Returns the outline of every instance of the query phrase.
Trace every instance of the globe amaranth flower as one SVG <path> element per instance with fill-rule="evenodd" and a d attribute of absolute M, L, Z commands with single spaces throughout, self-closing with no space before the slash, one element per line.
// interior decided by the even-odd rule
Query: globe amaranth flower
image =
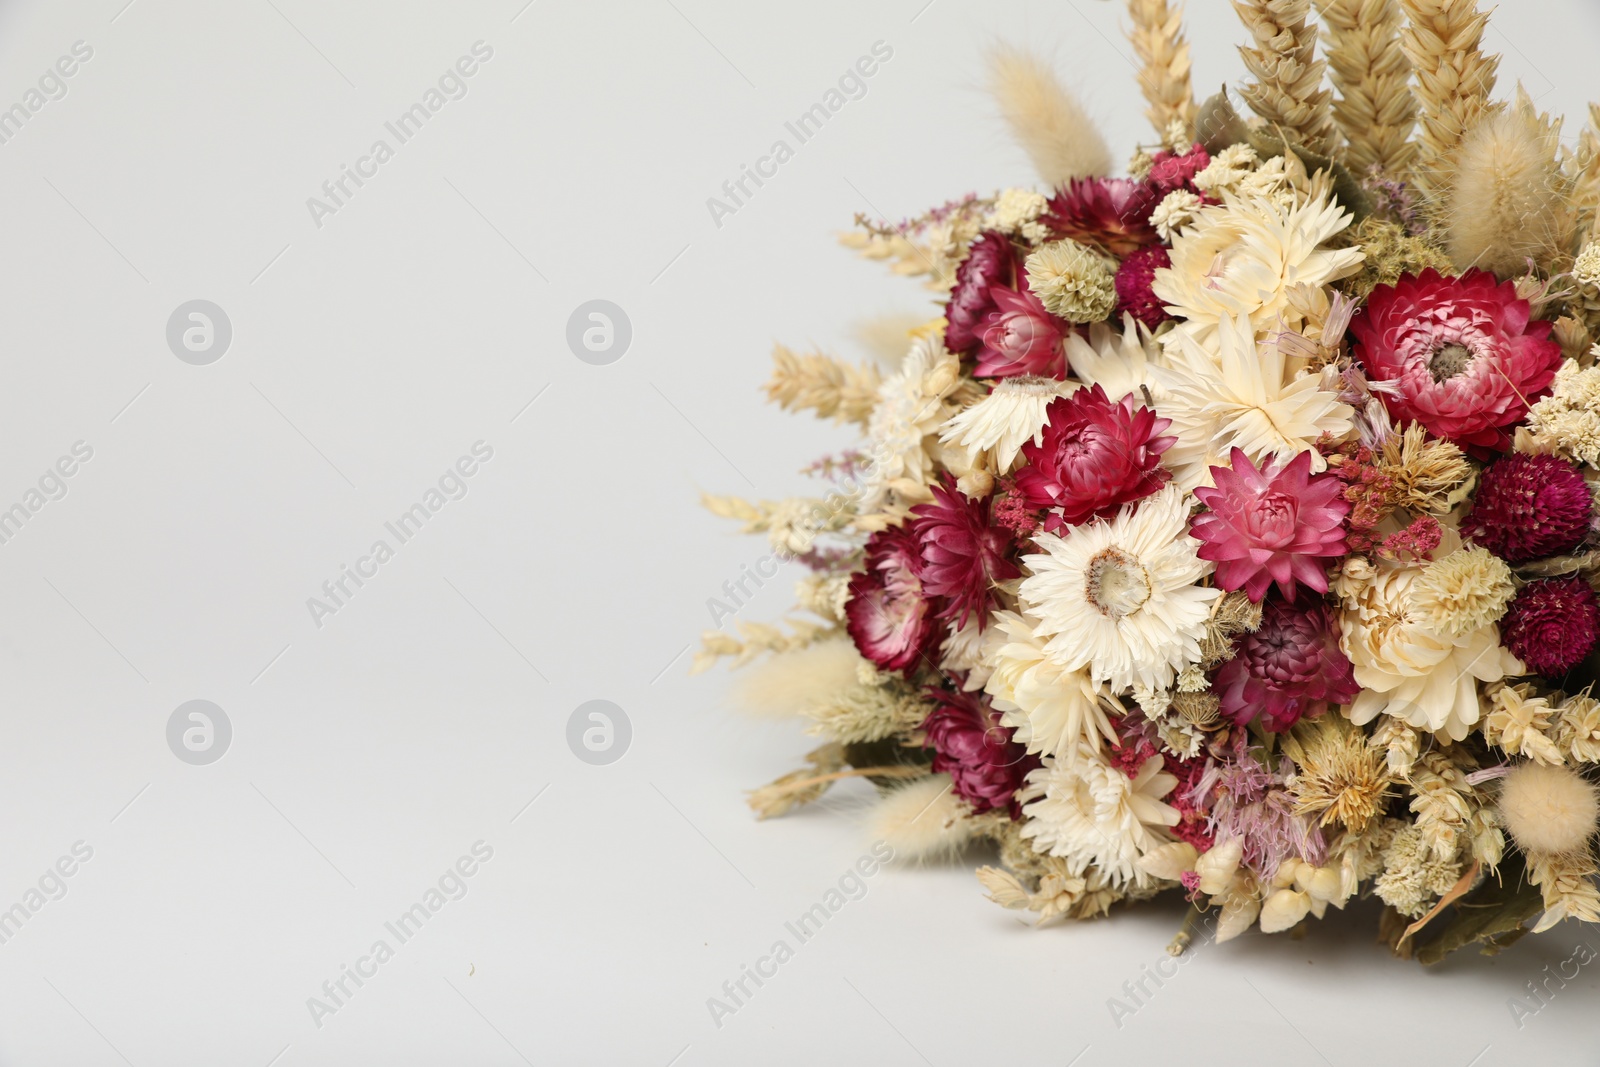
<path fill-rule="evenodd" d="M 1491 274 L 1474 270 L 1458 278 L 1447 278 L 1430 268 L 1417 275 L 1404 275 L 1393 286 L 1379 285 L 1351 324 L 1355 354 L 1372 381 L 1394 383 L 1379 395 L 1397 421 L 1416 421 L 1434 435 L 1464 447 L 1481 459 L 1510 445 L 1509 430 L 1526 415 L 1529 405 L 1546 393 L 1563 358 L 1560 346 L 1550 338 L 1551 322 L 1531 321 L 1529 302 L 1517 297 L 1514 282 L 1498 283 Z"/>
<path fill-rule="evenodd" d="M 1531 671 L 1547 677 L 1560 676 L 1580 664 L 1594 648 L 1600 636 L 1600 599 L 1581 574 L 1535 581 L 1523 587 L 1511 604 L 1501 624 L 1501 637 L 1506 648 L 1524 662 Z"/>
<path fill-rule="evenodd" d="M 1116 312 L 1129 314 L 1152 330 L 1171 316 L 1166 312 L 1163 301 L 1153 293 L 1152 287 L 1156 270 L 1170 266 L 1170 254 L 1165 247 L 1159 245 L 1139 249 L 1129 254 L 1121 263 L 1114 278 L 1114 284 L 1118 300 Z"/>
<path fill-rule="evenodd" d="M 1157 190 L 1159 199 L 1176 190 L 1185 189 L 1198 192 L 1193 185 L 1193 178 L 1211 164 L 1211 158 L 1202 145 L 1196 142 L 1182 155 L 1164 149 L 1154 154 L 1148 180 Z"/>
<path fill-rule="evenodd" d="M 1340 648 L 1338 625 L 1334 612 L 1320 599 L 1302 595 L 1298 602 L 1274 596 L 1264 604 L 1261 626 L 1236 640 L 1234 657 L 1223 664 L 1212 683 L 1223 714 L 1242 726 L 1259 716 L 1262 726 L 1270 732 L 1283 732 L 1303 717 L 1319 715 L 1328 705 L 1352 702 L 1360 690 L 1354 679 L 1352 664 Z"/>
<path fill-rule="evenodd" d="M 1461 523 L 1461 534 L 1504 559 L 1516 563 L 1569 552 L 1585 539 L 1591 526 L 1592 498 L 1585 479 L 1574 464 L 1557 456 L 1514 453 L 1491 463 L 1482 474 L 1472 508 Z"/>
<path fill-rule="evenodd" d="M 957 628 L 965 626 L 969 618 L 975 615 L 980 628 L 987 623 L 994 584 L 1020 576 L 1020 571 L 1011 557 L 1012 541 L 1008 531 L 990 523 L 990 499 L 971 500 L 954 488 L 947 475 L 945 484 L 930 486 L 934 501 L 912 508 L 911 529 L 918 542 L 921 562 L 919 576 L 924 594 L 944 601 L 937 617 L 953 621 Z"/>
<path fill-rule="evenodd" d="M 1320 593 L 1328 591 L 1326 566 L 1347 552 L 1342 524 L 1350 509 L 1342 494 L 1343 484 L 1335 476 L 1310 474 L 1312 455 L 1304 451 L 1282 466 L 1268 462 L 1258 469 L 1241 449 L 1231 451 L 1231 468 L 1211 467 L 1215 488 L 1201 487 L 1194 490 L 1195 496 L 1210 509 L 1193 520 L 1191 533 L 1202 542 L 1198 556 L 1216 563 L 1216 584 L 1226 592 L 1243 588 L 1250 599 L 1260 603 L 1274 582 L 1285 597 L 1293 597 L 1298 584 Z"/>
<path fill-rule="evenodd" d="M 860 654 L 883 670 L 903 670 L 915 666 L 925 655 L 935 636 L 934 605 L 926 594 L 919 576 L 922 565 L 919 542 L 911 530 L 903 526 L 880 530 L 868 540 L 865 551 L 865 569 L 852 575 L 848 585 L 849 597 L 845 605 L 846 627 Z"/>
<path fill-rule="evenodd" d="M 1010 241 L 1005 235 L 987 230 L 972 242 L 967 256 L 957 268 L 956 278 L 946 310 L 946 346 L 951 352 L 965 353 L 979 346 L 985 318 L 996 308 L 989 289 L 995 286 L 1008 287 L 1015 282 L 1019 259 Z"/>
<path fill-rule="evenodd" d="M 1000 714 L 978 695 L 931 687 L 925 694 L 936 705 L 923 724 L 927 746 L 934 750 L 932 771 L 951 775 L 953 792 L 968 802 L 976 813 L 999 809 L 1007 811 L 1014 820 L 1022 815 L 1016 796 L 1027 774 L 1038 767 L 1041 761 L 1012 739 L 1014 731 L 1000 724 Z"/>
<path fill-rule="evenodd" d="M 1000 378 L 1027 375 L 1061 378 L 1065 377 L 1064 337 L 1070 328 L 1069 324 L 1051 314 L 1037 296 L 1026 290 L 1017 290 L 996 285 L 988 291 L 995 307 L 984 319 L 974 376 L 982 378 Z"/>
<path fill-rule="evenodd" d="M 1149 215 L 1161 198 L 1150 183 L 1129 178 L 1075 178 L 1050 200 L 1048 210 L 1041 220 L 1054 234 L 1097 246 L 1119 256 L 1160 241 L 1149 221 Z"/>
<path fill-rule="evenodd" d="M 1155 493 L 1171 476 L 1160 465 L 1160 456 L 1174 440 L 1161 435 L 1170 422 L 1143 406 L 1135 407 L 1132 395 L 1112 403 L 1098 384 L 1051 402 L 1041 442 L 1022 445 L 1024 463 L 1015 474 L 1017 491 L 1032 507 L 1052 510 L 1045 520 L 1046 529 L 1053 531 L 1083 523 L 1095 515 L 1109 516 L 1125 504 Z"/>

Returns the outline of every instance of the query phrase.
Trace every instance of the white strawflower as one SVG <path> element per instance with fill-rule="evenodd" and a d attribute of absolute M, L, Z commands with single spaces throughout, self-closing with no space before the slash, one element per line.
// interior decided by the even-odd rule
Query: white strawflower
<path fill-rule="evenodd" d="M 1169 689 L 1180 669 L 1200 659 L 1200 645 L 1211 603 L 1221 591 L 1197 584 L 1212 568 L 1195 554 L 1199 542 L 1188 533 L 1188 506 L 1182 491 L 1170 485 L 1107 520 L 1096 520 L 1071 530 L 1066 538 L 1040 533 L 1034 540 L 1045 552 L 1023 558 L 1032 573 L 1022 581 L 1019 594 L 1024 610 L 1039 620 L 1034 634 L 1048 638 L 1044 650 L 1055 662 L 1070 670 L 1087 670 L 1094 681 L 1107 683 L 1117 692 L 1137 684 Z"/>
<path fill-rule="evenodd" d="M 1065 346 L 1068 366 L 1079 380 L 1088 385 L 1100 385 L 1110 400 L 1115 402 L 1132 393 L 1142 405 L 1145 391 L 1149 390 L 1152 400 L 1160 400 L 1164 391 L 1151 368 L 1166 365 L 1160 345 L 1154 341 L 1148 328 L 1124 312 L 1120 334 L 1108 321 L 1089 325 L 1087 340 L 1077 330 L 1066 335 Z"/>
<path fill-rule="evenodd" d="M 1428 564 L 1412 588 L 1412 603 L 1417 617 L 1435 631 L 1452 636 L 1461 636 L 1499 620 L 1515 595 L 1509 565 L 1483 548 L 1476 547 L 1450 553 Z"/>
<path fill-rule="evenodd" d="M 1113 885 L 1148 886 L 1154 878 L 1137 864 L 1144 855 L 1173 840 L 1167 828 L 1177 824 L 1181 814 L 1162 800 L 1179 784 L 1177 778 L 1163 770 L 1163 758 L 1152 755 L 1132 779 L 1107 763 L 1102 756 L 1085 750 L 1074 763 L 1047 757 L 1042 767 L 1030 773 L 1019 797 L 1024 803 L 1022 837 L 1031 839 L 1036 850 L 1065 860 L 1071 873 L 1079 876 L 1092 866 L 1102 872 Z"/>
<path fill-rule="evenodd" d="M 1036 222 L 1047 209 L 1048 201 L 1044 195 L 1028 189 L 1012 188 L 1002 191 L 996 199 L 992 210 L 984 222 L 984 228 L 1008 234 L 1018 234 L 1029 239 L 1040 239 L 1044 234 L 1044 228 Z"/>
<path fill-rule="evenodd" d="M 1331 368 L 1321 374 L 1293 373 L 1284 352 L 1274 343 L 1258 344 L 1248 317 L 1222 318 L 1213 330 L 1212 349 L 1187 334 L 1176 334 L 1177 344 L 1167 349 L 1168 365 L 1150 372 L 1166 391 L 1158 412 L 1173 421 L 1167 432 L 1179 440 L 1162 456 L 1163 464 L 1174 472 L 1174 482 L 1186 490 L 1211 482 L 1209 466 L 1226 466 L 1231 447 L 1239 447 L 1258 464 L 1269 455 L 1285 462 L 1302 452 L 1311 452 L 1313 471 L 1322 471 L 1327 464 L 1314 445 L 1324 433 L 1340 438 L 1352 430 L 1352 409 L 1338 399 L 1337 371 Z"/>
<path fill-rule="evenodd" d="M 960 385 L 959 359 L 945 349 L 940 339 L 920 336 L 912 344 L 898 373 L 883 382 L 867 428 L 869 467 L 862 495 L 861 514 L 872 514 L 888 504 L 893 492 L 914 503 L 932 498 L 927 486 L 935 476 L 934 462 L 926 446 L 926 439 L 936 433 L 952 412 L 946 398 Z"/>
<path fill-rule="evenodd" d="M 1119 743 L 1102 700 L 1103 687 L 1093 682 L 1086 671 L 1066 669 L 1049 657 L 1032 621 L 1013 611 L 996 611 L 987 630 L 982 663 L 988 673 L 985 688 L 995 709 L 1001 712 L 1002 725 L 1015 729 L 1014 739 L 1032 753 L 1055 756 L 1072 763 L 1080 750 L 1099 751 L 1102 738 L 1113 744 Z"/>
<path fill-rule="evenodd" d="M 1168 194 L 1151 213 L 1149 221 L 1163 240 L 1170 243 L 1175 239 L 1179 231 L 1195 221 L 1203 204 L 1202 199 L 1194 193 L 1180 188 Z"/>
<path fill-rule="evenodd" d="M 1115 308 L 1117 297 L 1114 282 L 1114 269 L 1103 256 L 1077 241 L 1062 239 L 1042 246 L 1028 256 L 1025 265 L 1030 290 L 1037 296 L 1049 312 L 1070 322 L 1087 323 L 1105 320 Z"/>
<path fill-rule="evenodd" d="M 1225 191 L 1234 191 L 1241 180 L 1254 171 L 1259 163 L 1259 157 L 1253 148 L 1244 142 L 1224 148 L 1212 157 L 1210 163 L 1193 177 L 1192 184 L 1204 193 L 1216 196 Z"/>
<path fill-rule="evenodd" d="M 1040 443 L 1046 422 L 1046 411 L 1050 402 L 1072 390 L 1070 384 L 1051 378 L 1027 376 L 1002 379 L 988 396 L 950 418 L 940 430 L 940 441 L 966 450 L 969 465 L 976 464 L 979 452 L 988 451 L 993 456 L 996 473 L 1005 474 L 1014 463 L 1022 445 L 1027 442 Z"/>

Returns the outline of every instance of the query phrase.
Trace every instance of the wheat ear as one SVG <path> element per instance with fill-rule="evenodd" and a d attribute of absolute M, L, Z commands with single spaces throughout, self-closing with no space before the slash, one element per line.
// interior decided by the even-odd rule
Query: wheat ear
<path fill-rule="evenodd" d="M 1489 97 L 1494 87 L 1499 56 L 1484 53 L 1480 47 L 1487 14 L 1478 10 L 1474 0 L 1399 0 L 1409 22 L 1401 33 L 1401 44 L 1416 74 L 1413 88 L 1419 112 L 1420 132 L 1411 171 L 1414 183 L 1431 198 L 1442 198 L 1448 191 L 1454 155 L 1465 133 L 1491 106 Z"/>
<path fill-rule="evenodd" d="M 1346 141 L 1345 162 L 1359 175 L 1375 167 L 1387 174 L 1401 174 L 1416 150 L 1410 139 L 1416 117 L 1416 103 L 1409 87 L 1411 65 L 1400 46 L 1401 15 L 1395 0 L 1315 0 L 1326 38 L 1326 55 L 1331 79 L 1339 94 L 1333 106 L 1333 118 Z"/>
<path fill-rule="evenodd" d="M 1256 113 L 1308 149 L 1325 154 L 1335 149 L 1336 137 L 1331 108 L 1332 91 L 1322 87 L 1324 62 L 1315 58 L 1316 28 L 1309 22 L 1310 0 L 1234 0 L 1234 7 L 1253 39 L 1253 45 L 1241 46 L 1240 51 L 1253 82 L 1245 83 L 1240 93 Z"/>
<path fill-rule="evenodd" d="M 1192 91 L 1189 47 L 1182 32 L 1182 7 L 1163 0 L 1128 0 L 1128 10 L 1132 22 L 1128 36 L 1142 64 L 1139 74 L 1140 87 L 1149 106 L 1146 113 L 1159 135 L 1165 138 L 1174 121 L 1179 121 L 1193 134 L 1196 106 Z"/>

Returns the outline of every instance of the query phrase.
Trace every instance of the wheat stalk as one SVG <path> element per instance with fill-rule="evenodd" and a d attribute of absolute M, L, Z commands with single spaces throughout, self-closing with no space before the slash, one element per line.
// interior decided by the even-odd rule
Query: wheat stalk
<path fill-rule="evenodd" d="M 1410 139 L 1416 118 L 1416 102 L 1409 88 L 1411 66 L 1400 46 L 1401 15 L 1395 0 L 1315 0 L 1327 41 L 1326 55 L 1331 79 L 1339 94 L 1333 106 L 1333 118 L 1346 139 L 1345 162 L 1359 175 L 1374 167 L 1389 175 L 1402 173 L 1416 150 Z"/>
<path fill-rule="evenodd" d="M 1416 74 L 1413 90 L 1419 110 L 1420 134 L 1411 173 L 1416 186 L 1436 201 L 1448 192 L 1453 156 L 1467 129 L 1491 107 L 1489 96 L 1494 87 L 1499 57 L 1481 52 L 1480 43 L 1488 15 L 1478 10 L 1474 0 L 1399 0 L 1410 23 L 1401 31 L 1401 44 Z"/>
<path fill-rule="evenodd" d="M 1332 91 L 1321 87 L 1325 63 L 1315 58 L 1316 28 L 1308 22 L 1311 0 L 1234 0 L 1233 6 L 1254 40 L 1253 46 L 1241 46 L 1240 51 L 1250 75 L 1256 80 L 1240 89 L 1247 103 L 1256 113 L 1310 150 L 1326 154 L 1335 149 L 1336 137 L 1331 108 Z"/>
<path fill-rule="evenodd" d="M 1139 73 L 1140 87 L 1150 106 L 1146 113 L 1158 133 L 1164 138 L 1175 119 L 1181 122 L 1192 133 L 1197 109 L 1192 95 L 1189 47 L 1182 33 L 1182 6 L 1170 6 L 1166 0 L 1128 0 L 1128 9 L 1132 22 L 1128 36 L 1143 65 Z"/>
<path fill-rule="evenodd" d="M 1571 161 L 1574 206 L 1578 213 L 1580 235 L 1589 241 L 1600 239 L 1600 104 L 1590 103 L 1588 124 L 1579 134 L 1577 148 Z"/>

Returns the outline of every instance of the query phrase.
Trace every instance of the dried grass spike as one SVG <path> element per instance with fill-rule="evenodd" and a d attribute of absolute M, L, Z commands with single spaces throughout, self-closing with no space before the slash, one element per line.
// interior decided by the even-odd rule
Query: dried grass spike
<path fill-rule="evenodd" d="M 1416 120 L 1416 103 L 1409 87 L 1411 66 L 1400 46 L 1401 15 L 1396 0 L 1315 0 L 1327 41 L 1326 56 L 1332 82 L 1340 94 L 1333 105 L 1333 117 L 1346 141 L 1344 160 L 1358 176 L 1375 167 L 1387 174 L 1401 174 L 1416 150 L 1410 139 Z"/>
<path fill-rule="evenodd" d="M 1233 6 L 1252 36 L 1253 44 L 1239 49 L 1253 82 L 1245 84 L 1240 91 L 1251 108 L 1270 124 L 1283 130 L 1291 139 L 1317 153 L 1328 154 L 1337 144 L 1331 109 L 1332 92 L 1321 85 L 1325 64 L 1315 58 L 1316 28 L 1309 22 L 1310 0 L 1233 0 Z"/>
<path fill-rule="evenodd" d="M 1016 140 L 1030 156 L 1041 178 L 1051 186 L 1061 186 L 1073 178 L 1103 176 L 1111 171 L 1110 149 L 1081 106 L 1061 84 L 1049 66 L 1039 57 L 1019 50 L 1001 47 L 991 51 L 989 61 L 991 90 Z"/>
<path fill-rule="evenodd" d="M 1142 64 L 1139 76 L 1141 91 L 1150 105 L 1146 113 L 1158 134 L 1165 136 L 1175 120 L 1193 133 L 1195 127 L 1196 107 L 1192 92 L 1189 48 L 1182 31 L 1182 5 L 1170 5 L 1166 0 L 1128 0 L 1128 11 L 1132 21 L 1128 36 Z"/>
<path fill-rule="evenodd" d="M 1449 188 L 1453 156 L 1466 132 L 1490 106 L 1489 98 L 1495 84 L 1499 57 L 1481 51 L 1482 34 L 1488 15 L 1478 10 L 1474 0 L 1399 0 L 1409 22 L 1401 34 L 1401 44 L 1416 74 L 1413 88 L 1419 112 L 1420 132 L 1411 177 L 1426 195 L 1441 197 Z"/>

